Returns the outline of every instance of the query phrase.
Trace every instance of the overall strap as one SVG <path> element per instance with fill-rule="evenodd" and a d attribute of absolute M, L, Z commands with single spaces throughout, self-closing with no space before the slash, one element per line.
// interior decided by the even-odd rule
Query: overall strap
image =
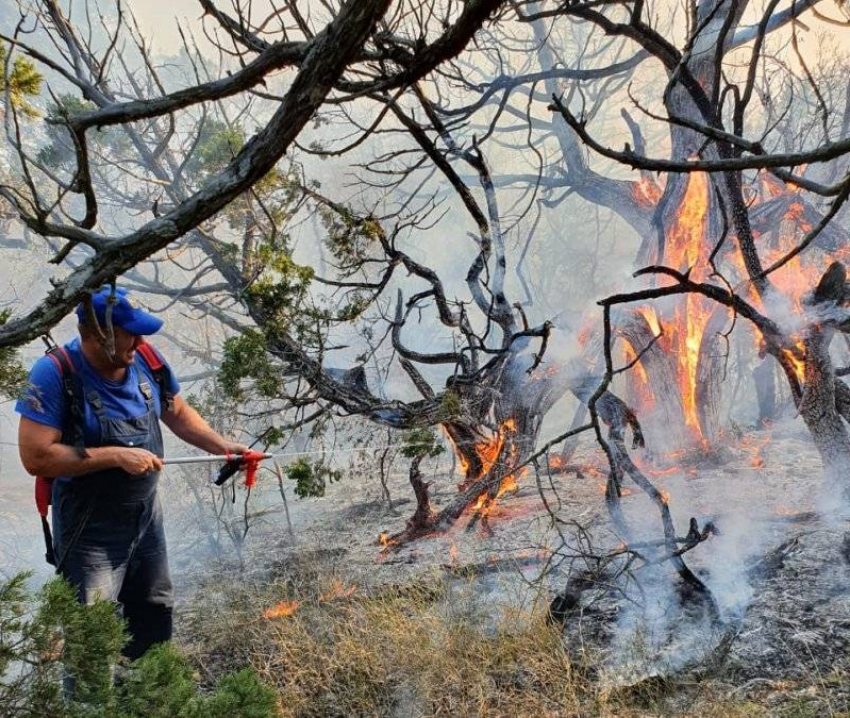
<path fill-rule="evenodd" d="M 97 390 L 92 389 L 86 393 L 86 398 L 98 418 L 101 418 L 105 416 L 105 412 L 100 394 Z"/>
<path fill-rule="evenodd" d="M 161 414 L 173 409 L 174 395 L 170 390 L 170 370 L 156 349 L 151 345 L 145 342 L 141 342 L 136 348 L 137 353 L 141 356 L 145 363 L 151 371 L 159 389 Z M 150 389 L 148 386 L 148 392 L 145 392 L 140 381 L 140 386 L 147 399 Z"/>

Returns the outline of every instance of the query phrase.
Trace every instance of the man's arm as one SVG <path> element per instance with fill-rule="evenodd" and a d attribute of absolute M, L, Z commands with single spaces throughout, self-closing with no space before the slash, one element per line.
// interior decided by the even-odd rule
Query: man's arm
<path fill-rule="evenodd" d="M 248 449 L 246 445 L 230 441 L 223 437 L 209 426 L 205 419 L 180 396 L 174 396 L 173 407 L 162 416 L 162 420 L 174 434 L 184 441 L 204 451 L 214 454 L 242 453 Z"/>
<path fill-rule="evenodd" d="M 63 477 L 75 477 L 110 468 L 120 468 L 131 474 L 137 475 L 152 471 L 159 471 L 162 467 L 161 460 L 151 452 L 142 449 L 119 447 L 107 447 L 87 448 L 88 457 L 84 458 L 80 457 L 75 448 L 61 443 L 61 431 L 55 428 L 21 416 L 18 439 L 20 456 L 26 471 L 34 476 Z"/>

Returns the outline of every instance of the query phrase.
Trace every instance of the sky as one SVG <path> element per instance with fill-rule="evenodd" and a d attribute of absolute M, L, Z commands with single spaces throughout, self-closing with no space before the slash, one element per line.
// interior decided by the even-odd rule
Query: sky
<path fill-rule="evenodd" d="M 183 24 L 187 22 L 193 27 L 199 26 L 198 20 L 203 13 L 198 0 L 169 0 L 165 2 L 158 0 L 138 0 L 130 5 L 145 33 L 152 43 L 154 51 L 168 54 L 173 53 L 181 41 L 177 23 Z"/>

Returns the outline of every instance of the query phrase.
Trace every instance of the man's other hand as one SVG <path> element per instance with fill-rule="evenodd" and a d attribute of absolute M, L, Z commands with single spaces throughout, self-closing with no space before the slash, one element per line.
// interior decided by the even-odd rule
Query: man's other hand
<path fill-rule="evenodd" d="M 144 449 L 119 447 L 114 449 L 115 453 L 115 462 L 117 466 L 126 472 L 133 475 L 139 475 L 153 471 L 160 471 L 163 465 L 161 459 L 151 452 Z"/>

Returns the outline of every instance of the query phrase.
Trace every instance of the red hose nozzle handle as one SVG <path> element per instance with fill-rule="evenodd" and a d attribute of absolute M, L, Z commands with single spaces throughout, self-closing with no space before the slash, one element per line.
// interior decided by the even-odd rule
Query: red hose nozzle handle
<path fill-rule="evenodd" d="M 221 485 L 238 471 L 244 468 L 246 473 L 245 480 L 245 487 L 252 488 L 256 483 L 256 476 L 259 462 L 269 457 L 269 455 L 259 451 L 249 450 L 241 454 L 228 455 L 227 463 L 221 469 L 215 483 L 217 485 Z"/>

